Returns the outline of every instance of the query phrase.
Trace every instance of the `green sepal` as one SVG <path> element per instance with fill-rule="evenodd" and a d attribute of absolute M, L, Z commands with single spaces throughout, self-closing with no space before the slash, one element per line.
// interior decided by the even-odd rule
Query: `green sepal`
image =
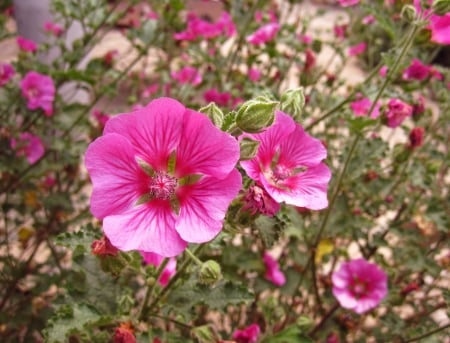
<path fill-rule="evenodd" d="M 139 198 L 135 204 L 137 206 L 148 202 L 154 199 L 150 193 L 146 193 L 139 197 Z"/>
<path fill-rule="evenodd" d="M 149 176 L 152 177 L 154 177 L 156 173 L 150 165 L 142 159 L 136 156 L 135 159 L 140 168 Z"/>
<path fill-rule="evenodd" d="M 202 175 L 198 174 L 190 174 L 179 179 L 178 183 L 180 186 L 196 184 L 194 183 L 198 182 L 202 177 Z"/>
<path fill-rule="evenodd" d="M 175 171 L 176 161 L 176 152 L 174 149 L 169 156 L 167 164 L 167 170 L 168 174 L 173 175 L 174 175 Z"/>

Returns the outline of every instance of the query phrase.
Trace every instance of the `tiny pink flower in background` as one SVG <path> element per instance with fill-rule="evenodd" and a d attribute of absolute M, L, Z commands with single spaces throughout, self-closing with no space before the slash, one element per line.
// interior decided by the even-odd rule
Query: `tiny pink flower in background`
<path fill-rule="evenodd" d="M 305 44 L 311 44 L 313 41 L 312 37 L 308 35 L 304 34 L 298 34 L 297 37 L 299 41 Z"/>
<path fill-rule="evenodd" d="M 265 252 L 263 257 L 263 261 L 266 268 L 266 271 L 264 276 L 266 280 L 270 281 L 271 282 L 275 285 L 279 287 L 284 285 L 286 281 L 285 275 L 283 273 L 279 268 L 279 264 L 278 263 L 269 253 Z"/>
<path fill-rule="evenodd" d="M 233 334 L 232 338 L 238 343 L 256 343 L 259 337 L 260 333 L 260 328 L 258 324 L 254 323 L 245 328 L 241 330 L 236 330 Z"/>
<path fill-rule="evenodd" d="M 360 99 L 353 101 L 350 105 L 350 107 L 356 116 L 367 116 L 370 109 L 372 105 L 372 101 L 368 98 L 360 98 Z M 370 116 L 372 119 L 376 119 L 379 115 L 380 113 L 379 109 L 381 104 L 378 102 L 376 106 L 374 108 Z"/>
<path fill-rule="evenodd" d="M 159 88 L 159 83 L 154 83 L 145 88 L 143 92 L 142 93 L 142 97 L 150 97 L 158 92 Z"/>
<path fill-rule="evenodd" d="M 159 18 L 158 14 L 156 13 L 157 12 L 151 11 L 147 13 L 146 16 L 149 19 L 154 20 L 158 20 Z"/>
<path fill-rule="evenodd" d="M 416 101 L 412 104 L 413 110 L 412 116 L 415 117 L 419 116 L 424 113 L 425 109 L 425 99 L 421 94 Z"/>
<path fill-rule="evenodd" d="M 274 215 L 280 210 L 280 206 L 265 190 L 265 189 L 257 185 L 252 185 L 246 192 L 243 199 L 245 203 L 242 210 L 249 210 L 252 215 L 259 213 L 272 217 Z"/>
<path fill-rule="evenodd" d="M 231 101 L 232 101 L 232 97 L 230 93 L 226 92 L 220 92 L 216 89 L 214 88 L 206 91 L 205 91 L 204 95 L 204 99 L 207 103 L 211 102 L 215 102 L 217 105 L 226 107 L 229 106 Z"/>
<path fill-rule="evenodd" d="M 385 272 L 374 263 L 370 263 L 362 258 L 343 263 L 339 270 L 333 272 L 332 277 L 332 282 L 333 286 L 332 290 L 333 294 L 343 308 L 352 310 L 359 314 L 366 312 L 376 307 L 387 294 L 387 276 Z"/>
<path fill-rule="evenodd" d="M 102 136 L 90 144 L 85 154 L 85 163 L 93 184 L 90 209 L 94 216 L 103 221 L 103 231 L 114 246 L 123 251 L 137 250 L 156 253 L 165 257 L 172 257 L 181 253 L 189 243 L 198 243 L 210 241 L 221 231 L 225 214 L 231 201 L 238 193 L 242 184 L 240 174 L 235 167 L 240 155 L 238 142 L 230 135 L 217 129 L 205 115 L 186 108 L 181 103 L 169 98 L 158 98 L 140 110 L 115 116 L 107 122 Z"/>
<path fill-rule="evenodd" d="M 51 116 L 53 113 L 53 104 L 55 97 L 55 87 L 52 78 L 48 76 L 34 71 L 28 72 L 20 83 L 21 90 L 22 94 L 27 100 L 27 108 L 31 110 L 35 110 L 41 108 L 44 112 L 46 116 Z"/>
<path fill-rule="evenodd" d="M 338 25 L 334 26 L 333 31 L 334 29 L 334 33 L 337 38 L 344 39 L 346 35 L 348 26 L 347 24 L 341 24 L 343 25 Z"/>
<path fill-rule="evenodd" d="M 423 127 L 415 127 L 410 131 L 409 138 L 409 147 L 415 149 L 413 148 L 417 148 L 423 145 L 423 142 L 425 130 Z"/>
<path fill-rule="evenodd" d="M 251 68 L 250 68 L 248 72 L 248 76 L 251 81 L 255 82 L 259 81 L 261 77 L 261 73 L 257 68 L 253 67 Z"/>
<path fill-rule="evenodd" d="M 230 37 L 234 36 L 236 33 L 236 28 L 231 16 L 228 12 L 223 12 L 221 16 L 216 25 L 220 28 L 222 32 L 225 36 Z"/>
<path fill-rule="evenodd" d="M 263 13 L 261 11 L 257 10 L 254 15 L 255 22 L 260 23 L 262 22 L 263 18 Z"/>
<path fill-rule="evenodd" d="M 103 256 L 106 255 L 115 256 L 117 255 L 119 250 L 115 247 L 114 247 L 106 236 L 102 236 L 102 238 L 97 240 L 94 240 L 91 245 L 91 252 L 95 255 Z"/>
<path fill-rule="evenodd" d="M 161 286 L 166 286 L 169 281 L 176 272 L 177 262 L 175 258 L 170 258 L 169 261 L 165 267 L 158 280 Z M 152 265 L 158 268 L 163 261 L 164 257 L 155 253 L 147 252 L 141 252 L 145 263 Z"/>
<path fill-rule="evenodd" d="M 273 40 L 278 32 L 281 26 L 277 23 L 268 23 L 270 24 L 266 24 L 261 27 L 256 31 L 250 35 L 246 37 L 247 42 L 254 45 L 261 45 Z"/>
<path fill-rule="evenodd" d="M 386 76 L 388 72 L 388 67 L 386 66 L 382 66 L 379 71 L 379 75 L 383 77 L 387 77 Z"/>
<path fill-rule="evenodd" d="M 348 55 L 351 56 L 356 56 L 361 54 L 364 53 L 367 47 L 367 45 L 365 42 L 361 42 L 361 43 L 351 46 L 348 49 Z"/>
<path fill-rule="evenodd" d="M 219 20 L 215 23 L 211 23 L 198 17 L 198 16 L 193 13 L 189 13 L 187 17 L 187 28 L 183 31 L 174 34 L 174 39 L 179 40 L 186 40 L 191 41 L 200 38 L 209 39 L 217 37 L 223 34 L 228 37 L 235 35 L 236 29 L 231 17 L 229 13 L 223 12 Z"/>
<path fill-rule="evenodd" d="M 52 34 L 56 37 L 58 37 L 62 35 L 64 31 L 63 27 L 58 24 L 51 22 L 45 22 L 44 25 L 44 30 L 47 32 Z"/>
<path fill-rule="evenodd" d="M 367 25 L 371 24 L 375 22 L 375 17 L 372 15 L 368 15 L 366 16 L 362 19 L 362 23 L 366 25 Z"/>
<path fill-rule="evenodd" d="M 355 6 L 355 5 L 359 4 L 360 0 L 337 0 L 340 6 L 345 7 Z"/>
<path fill-rule="evenodd" d="M 20 134 L 18 139 L 12 138 L 10 144 L 12 149 L 16 149 L 16 156 L 20 157 L 21 156 L 25 156 L 29 164 L 33 164 L 37 162 L 44 155 L 45 149 L 41 139 L 37 136 L 27 132 L 20 133 Z"/>
<path fill-rule="evenodd" d="M 136 104 L 133 104 L 131 108 L 133 112 L 134 111 L 138 111 L 143 109 L 144 107 L 143 105 L 139 103 L 134 103 Z"/>
<path fill-rule="evenodd" d="M 15 74 L 15 70 L 13 66 L 11 64 L 7 63 L 0 63 L 0 87 L 5 85 L 14 75 Z"/>
<path fill-rule="evenodd" d="M 434 15 L 430 16 L 430 23 L 427 28 L 431 30 L 431 41 L 435 43 L 440 44 L 446 45 L 450 44 L 450 12 L 442 16 Z"/>
<path fill-rule="evenodd" d="M 106 52 L 103 57 L 103 61 L 106 66 L 112 66 L 116 60 L 119 55 L 119 51 L 115 49 L 113 49 Z"/>
<path fill-rule="evenodd" d="M 37 49 L 37 47 L 36 43 L 21 36 L 18 36 L 16 40 L 19 47 L 22 51 L 34 53 Z"/>
<path fill-rule="evenodd" d="M 422 63 L 421 61 L 415 58 L 411 61 L 411 64 L 405 69 L 404 70 L 402 76 L 403 80 L 418 80 L 420 81 L 424 80 L 429 77 L 431 69 L 431 67 Z"/>
<path fill-rule="evenodd" d="M 306 73 L 310 72 L 315 66 L 316 64 L 316 57 L 314 53 L 311 49 L 307 48 L 305 52 L 305 62 L 303 67 L 303 71 Z"/>
<path fill-rule="evenodd" d="M 111 117 L 107 114 L 97 109 L 94 109 L 92 113 L 92 115 L 97 122 L 99 126 L 103 128 L 106 124 L 106 123 L 110 118 Z"/>
<path fill-rule="evenodd" d="M 387 122 L 387 126 L 393 128 L 398 127 L 407 117 L 411 117 L 413 112 L 413 107 L 410 105 L 404 102 L 399 99 L 394 98 L 389 101 L 387 110 L 386 114 Z"/>
<path fill-rule="evenodd" d="M 177 71 L 172 71 L 171 73 L 171 77 L 175 80 L 179 82 L 181 84 L 190 84 L 194 86 L 199 85 L 202 81 L 202 77 L 198 70 L 196 68 L 188 66 L 184 66 L 181 70 Z"/>
<path fill-rule="evenodd" d="M 327 155 L 326 149 L 320 141 L 308 135 L 301 125 L 297 124 L 290 116 L 277 110 L 275 123 L 262 133 L 244 135 L 260 142 L 256 156 L 252 159 L 247 161 L 241 161 L 241 165 L 249 177 L 262 185 L 267 192 L 275 201 L 314 210 L 319 210 L 328 207 L 327 188 L 331 175 L 330 170 L 322 161 Z"/>

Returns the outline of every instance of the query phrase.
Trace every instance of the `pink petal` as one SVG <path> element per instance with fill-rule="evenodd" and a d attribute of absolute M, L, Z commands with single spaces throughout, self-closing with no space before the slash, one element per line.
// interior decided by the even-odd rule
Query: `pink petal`
<path fill-rule="evenodd" d="M 181 210 L 176 225 L 176 229 L 182 238 L 187 242 L 200 243 L 208 241 L 212 239 L 219 233 L 222 228 L 224 218 L 231 200 L 235 198 L 242 185 L 241 175 L 237 170 L 233 170 L 224 180 L 218 180 L 209 176 L 205 176 L 199 181 L 193 185 L 182 187 L 178 195 L 180 200 L 180 204 Z"/>
<path fill-rule="evenodd" d="M 178 255 L 186 248 L 187 244 L 179 235 L 175 230 L 175 222 L 176 218 L 167 201 L 155 200 L 154 201 L 132 208 L 122 214 L 118 215 L 107 216 L 103 222 L 103 229 L 106 235 L 114 246 L 123 251 L 138 250 L 145 252 L 153 252 L 166 257 L 172 257 Z"/>

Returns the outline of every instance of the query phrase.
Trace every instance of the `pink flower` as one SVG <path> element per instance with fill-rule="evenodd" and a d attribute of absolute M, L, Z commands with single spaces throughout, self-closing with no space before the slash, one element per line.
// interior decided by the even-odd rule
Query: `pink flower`
<path fill-rule="evenodd" d="M 204 95 L 204 99 L 207 103 L 211 102 L 215 102 L 217 105 L 226 107 L 229 106 L 231 101 L 232 101 L 232 97 L 230 93 L 226 92 L 219 92 L 217 89 L 213 88 L 206 91 L 205 91 Z"/>
<path fill-rule="evenodd" d="M 16 149 L 16 156 L 25 156 L 29 164 L 33 164 L 37 162 L 44 154 L 45 149 L 40 137 L 39 137 L 27 132 L 20 133 L 20 134 L 18 139 L 12 138 L 10 144 L 12 149 Z"/>
<path fill-rule="evenodd" d="M 350 107 L 356 116 L 367 116 L 370 109 L 372 105 L 372 101 L 368 98 L 361 98 L 361 99 L 353 101 L 350 105 Z M 380 114 L 379 110 L 380 106 L 380 103 L 377 103 L 377 104 L 374 108 L 370 116 L 372 119 L 376 119 L 379 115 Z"/>
<path fill-rule="evenodd" d="M 159 83 L 155 83 L 150 85 L 146 88 L 144 90 L 142 93 L 142 97 L 150 97 L 158 92 L 159 88 Z"/>
<path fill-rule="evenodd" d="M 119 250 L 115 247 L 114 247 L 106 236 L 102 236 L 102 238 L 97 240 L 94 240 L 91 245 L 91 250 L 92 254 L 102 256 L 108 255 L 112 256 L 116 256 L 117 255 Z"/>
<path fill-rule="evenodd" d="M 278 263 L 268 252 L 264 253 L 263 261 L 265 265 L 266 269 L 265 275 L 265 279 L 271 282 L 275 285 L 278 286 L 282 286 L 285 284 L 286 280 L 285 276 L 281 270 L 280 271 Z"/>
<path fill-rule="evenodd" d="M 95 119 L 99 125 L 99 126 L 103 128 L 106 124 L 106 123 L 110 118 L 111 117 L 107 114 L 97 109 L 94 109 L 92 113 L 92 115 Z"/>
<path fill-rule="evenodd" d="M 387 122 L 387 126 L 393 128 L 397 127 L 403 122 L 406 117 L 412 116 L 413 110 L 412 106 L 398 99 L 394 98 L 388 102 L 388 109 L 386 113 Z"/>
<path fill-rule="evenodd" d="M 260 80 L 261 76 L 261 72 L 256 68 L 252 67 L 253 68 L 250 68 L 248 72 L 248 76 L 251 81 L 256 82 Z"/>
<path fill-rule="evenodd" d="M 348 51 L 348 55 L 351 56 L 356 56 L 361 54 L 366 50 L 367 46 L 368 45 L 364 42 L 362 42 L 360 43 L 349 47 Z"/>
<path fill-rule="evenodd" d="M 355 5 L 359 4 L 359 0 L 336 0 L 339 2 L 340 6 L 345 7 L 355 6 Z"/>
<path fill-rule="evenodd" d="M 366 25 L 367 25 L 371 24 L 375 22 L 375 17 L 372 15 L 368 15 L 363 18 L 362 19 L 362 23 Z"/>
<path fill-rule="evenodd" d="M 250 35 L 246 37 L 247 42 L 254 45 L 261 45 L 273 40 L 278 32 L 281 26 L 277 23 L 270 23 L 261 27 L 256 31 Z"/>
<path fill-rule="evenodd" d="M 308 35 L 298 34 L 297 37 L 299 41 L 305 44 L 311 44 L 313 41 L 312 37 Z"/>
<path fill-rule="evenodd" d="M 20 36 L 16 39 L 18 45 L 21 50 L 26 52 L 30 52 L 34 53 L 37 49 L 37 44 L 32 41 Z"/>
<path fill-rule="evenodd" d="M 51 116 L 53 113 L 53 104 L 55 96 L 55 87 L 52 78 L 46 75 L 38 73 L 34 71 L 30 71 L 24 77 L 20 84 L 22 94 L 27 100 L 27 108 L 31 110 L 35 110 L 39 108 L 43 109 L 46 116 Z"/>
<path fill-rule="evenodd" d="M 166 286 L 169 281 L 176 272 L 177 262 L 175 258 L 170 258 L 169 261 L 162 272 L 158 281 L 162 287 Z M 163 261 L 164 257 L 155 253 L 149 252 L 141 252 L 145 263 L 150 264 L 158 268 Z"/>
<path fill-rule="evenodd" d="M 245 194 L 243 199 L 245 203 L 242 210 L 249 210 L 252 215 L 255 215 L 256 213 L 260 213 L 271 217 L 276 214 L 280 210 L 280 206 L 265 190 L 265 189 L 257 185 L 251 185 Z"/>
<path fill-rule="evenodd" d="M 241 330 L 236 330 L 233 334 L 232 338 L 238 343 L 256 343 L 260 334 L 260 328 L 258 324 L 251 324 L 251 325 Z"/>
<path fill-rule="evenodd" d="M 15 70 L 13 66 L 11 64 L 7 63 L 0 63 L 0 87 L 5 85 L 14 75 L 15 74 Z"/>
<path fill-rule="evenodd" d="M 379 71 L 379 75 L 383 77 L 387 77 L 386 76 L 388 72 L 388 67 L 386 66 L 382 66 Z"/>
<path fill-rule="evenodd" d="M 250 178 L 261 184 L 270 196 L 279 203 L 284 202 L 292 205 L 315 210 L 319 210 L 328 206 L 327 195 L 327 186 L 332 174 L 327 166 L 321 162 L 326 156 L 326 149 L 320 141 L 308 135 L 301 126 L 294 121 L 290 116 L 277 110 L 275 123 L 262 133 L 245 135 L 260 142 L 257 154 L 253 159 L 240 163 Z"/>
<path fill-rule="evenodd" d="M 93 184 L 93 191 L 91 199 L 91 211 L 95 217 L 103 220 L 103 230 L 114 246 L 123 251 L 137 250 L 145 252 L 153 252 L 166 257 L 175 256 L 182 252 L 189 242 L 198 243 L 210 241 L 221 231 L 224 217 L 231 200 L 236 196 L 241 186 L 241 177 L 235 166 L 239 158 L 239 144 L 232 136 L 217 129 L 205 115 L 186 108 L 178 102 L 169 98 L 161 98 L 152 101 L 144 108 L 131 113 L 114 116 L 107 122 L 102 136 L 89 145 L 86 153 L 85 163 Z"/>
<path fill-rule="evenodd" d="M 341 268 L 332 274 L 332 282 L 333 286 L 332 291 L 334 295 L 342 307 L 352 310 L 359 314 L 361 314 L 376 307 L 387 294 L 387 274 L 375 264 L 367 262 L 364 258 L 359 258 L 342 264 Z"/>
<path fill-rule="evenodd" d="M 229 13 L 223 12 L 219 20 L 215 23 L 211 23 L 198 17 L 193 13 L 189 13 L 187 19 L 187 26 L 186 30 L 179 32 L 174 34 L 174 39 L 179 40 L 186 40 L 191 41 L 196 39 L 200 37 L 202 38 L 209 39 L 217 37 L 223 34 L 229 37 L 233 36 L 236 32 L 235 26 Z"/>
<path fill-rule="evenodd" d="M 184 66 L 181 70 L 175 72 L 175 71 L 171 72 L 171 77 L 177 81 L 181 84 L 190 84 L 194 86 L 199 85 L 202 81 L 202 77 L 197 69 L 193 67 L 188 66 Z"/>
<path fill-rule="evenodd" d="M 450 44 L 450 12 L 443 16 L 433 15 L 430 18 L 430 24 L 427 28 L 431 30 L 431 41 L 435 43 L 447 45 Z"/>
<path fill-rule="evenodd" d="M 305 52 L 305 63 L 303 69 L 303 70 L 305 73 L 309 72 L 315 67 L 316 63 L 316 57 L 314 53 L 311 49 L 307 48 Z"/>
<path fill-rule="evenodd" d="M 415 148 L 419 147 L 423 145 L 424 134 L 425 130 L 423 127 L 415 127 L 410 131 L 409 138 L 409 144 L 410 148 Z"/>
<path fill-rule="evenodd" d="M 348 25 L 346 24 L 342 24 L 344 25 L 338 25 L 334 26 L 333 31 L 334 29 L 334 33 L 337 38 L 343 39 L 345 38 Z"/>
<path fill-rule="evenodd" d="M 419 60 L 415 58 L 414 58 L 411 63 L 409 67 L 404 70 L 403 73 L 402 78 L 405 80 L 417 80 L 421 81 L 426 79 L 430 75 L 431 67 L 424 64 Z"/>
<path fill-rule="evenodd" d="M 61 36 L 64 31 L 64 29 L 58 24 L 51 22 L 45 22 L 44 25 L 44 30 L 52 34 L 56 37 L 57 37 Z"/>

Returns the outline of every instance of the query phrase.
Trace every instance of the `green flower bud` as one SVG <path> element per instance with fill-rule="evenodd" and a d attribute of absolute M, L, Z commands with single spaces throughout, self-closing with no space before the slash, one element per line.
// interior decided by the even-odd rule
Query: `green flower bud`
<path fill-rule="evenodd" d="M 296 320 L 296 324 L 301 328 L 306 331 L 313 327 L 314 323 L 309 317 L 305 316 L 301 316 Z"/>
<path fill-rule="evenodd" d="M 272 125 L 275 119 L 275 110 L 279 103 L 264 97 L 256 97 L 258 98 L 247 101 L 242 105 L 238 111 L 236 119 L 236 123 L 239 128 L 245 132 L 252 133 L 257 133 L 262 131 L 266 128 Z"/>
<path fill-rule="evenodd" d="M 448 12 L 450 12 L 450 0 L 435 0 L 433 3 L 432 8 L 434 13 L 438 15 L 444 15 Z"/>
<path fill-rule="evenodd" d="M 221 128 L 223 124 L 224 119 L 224 115 L 222 111 L 215 103 L 211 102 L 207 106 L 203 107 L 198 111 L 205 114 L 206 114 L 212 122 L 216 127 Z"/>
<path fill-rule="evenodd" d="M 417 16 L 417 12 L 414 6 L 410 5 L 404 5 L 401 11 L 400 15 L 402 19 L 409 23 L 411 23 L 416 20 Z"/>
<path fill-rule="evenodd" d="M 297 88 L 288 90 L 281 95 L 281 111 L 282 111 L 290 115 L 295 121 L 299 122 L 302 114 L 305 103 L 305 99 L 303 87 Z"/>
<path fill-rule="evenodd" d="M 260 142 L 247 137 L 244 137 L 240 142 L 240 160 L 248 160 L 253 158 L 256 154 L 257 153 Z"/>
<path fill-rule="evenodd" d="M 192 329 L 191 332 L 192 336 L 197 339 L 198 342 L 205 343 L 213 343 L 217 342 L 217 336 L 209 325 L 202 325 L 204 326 L 199 326 Z"/>
<path fill-rule="evenodd" d="M 201 265 L 199 277 L 201 283 L 208 285 L 212 285 L 214 284 L 222 278 L 221 268 L 220 266 L 216 261 L 212 260 L 209 260 L 205 262 Z"/>

